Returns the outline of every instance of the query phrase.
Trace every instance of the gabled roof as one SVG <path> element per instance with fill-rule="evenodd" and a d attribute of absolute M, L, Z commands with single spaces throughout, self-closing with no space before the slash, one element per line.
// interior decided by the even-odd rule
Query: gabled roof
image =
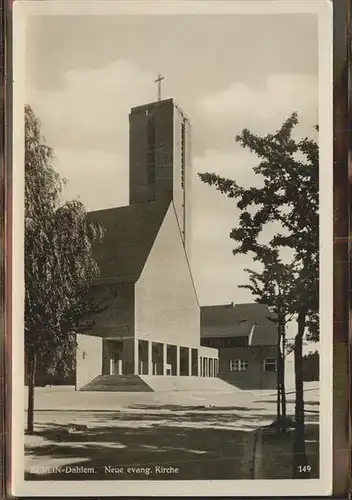
<path fill-rule="evenodd" d="M 250 338 L 250 345 L 276 345 L 277 339 L 277 327 L 275 323 L 268 318 L 275 318 L 274 314 L 270 312 L 267 305 L 255 303 L 247 303 L 243 304 L 236 304 L 208 306 L 201 307 L 201 338 L 222 337 L 240 337 L 245 336 Z"/>
<path fill-rule="evenodd" d="M 87 217 L 89 221 L 102 224 L 105 233 L 102 243 L 95 244 L 93 248 L 93 254 L 98 264 L 100 271 L 100 275 L 94 284 L 107 283 L 135 282 L 139 277 L 143 269 L 168 208 L 170 201 L 163 200 L 152 202 L 135 204 L 130 206 L 101 210 L 87 213 Z"/>

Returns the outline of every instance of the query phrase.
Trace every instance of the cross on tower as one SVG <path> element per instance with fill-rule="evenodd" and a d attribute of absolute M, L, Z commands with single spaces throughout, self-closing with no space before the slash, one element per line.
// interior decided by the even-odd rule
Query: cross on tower
<path fill-rule="evenodd" d="M 158 101 L 161 101 L 161 84 L 162 80 L 166 79 L 164 78 L 166 77 L 163 77 L 159 74 L 157 79 L 155 80 L 155 83 L 159 84 L 158 85 Z"/>

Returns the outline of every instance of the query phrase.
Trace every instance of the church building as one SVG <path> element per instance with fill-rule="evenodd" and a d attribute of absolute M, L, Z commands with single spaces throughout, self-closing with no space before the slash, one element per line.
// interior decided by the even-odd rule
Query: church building
<path fill-rule="evenodd" d="M 129 116 L 130 136 L 129 171 L 129 186 L 130 202 L 128 206 L 95 211 L 88 213 L 89 220 L 101 224 L 105 232 L 102 243 L 96 244 L 93 251 L 101 273 L 91 287 L 90 295 L 104 305 L 99 313 L 85 320 L 88 330 L 77 335 L 76 390 L 110 390 L 123 379 L 130 389 L 123 390 L 143 390 L 143 376 L 156 376 L 217 377 L 219 368 L 218 349 L 200 345 L 200 308 L 187 255 L 189 220 L 187 206 L 187 190 L 191 173 L 191 126 L 187 117 L 172 98 L 132 108 Z"/>

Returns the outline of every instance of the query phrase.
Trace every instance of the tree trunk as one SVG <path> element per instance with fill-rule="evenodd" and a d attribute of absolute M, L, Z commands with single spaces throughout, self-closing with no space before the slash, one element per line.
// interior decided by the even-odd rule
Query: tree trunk
<path fill-rule="evenodd" d="M 306 478 L 310 476 L 307 467 L 308 463 L 307 459 L 305 443 L 304 401 L 302 361 L 303 338 L 305 327 L 305 322 L 306 314 L 301 312 L 298 316 L 298 332 L 295 338 L 294 354 L 295 366 L 295 383 L 296 389 L 295 412 L 295 426 L 293 452 L 293 478 Z"/>
<path fill-rule="evenodd" d="M 279 422 L 281 418 L 281 385 L 278 381 L 277 386 L 277 421 Z"/>
<path fill-rule="evenodd" d="M 281 393 L 282 415 L 284 420 L 286 417 L 286 402 L 285 381 L 285 367 L 286 345 L 286 333 L 285 329 L 286 327 L 287 326 L 283 325 L 282 336 L 282 364 L 281 385 Z"/>
<path fill-rule="evenodd" d="M 281 334 L 280 321 L 277 328 L 278 332 L 277 347 L 277 416 L 276 414 L 277 422 L 278 424 L 277 429 L 279 429 L 279 424 L 281 417 L 281 367 L 280 369 L 281 363 Z"/>
<path fill-rule="evenodd" d="M 32 434 L 34 430 L 34 390 L 35 386 L 36 366 L 36 355 L 35 353 L 30 356 L 28 361 L 29 365 L 28 388 L 28 399 L 27 422 L 27 433 Z"/>

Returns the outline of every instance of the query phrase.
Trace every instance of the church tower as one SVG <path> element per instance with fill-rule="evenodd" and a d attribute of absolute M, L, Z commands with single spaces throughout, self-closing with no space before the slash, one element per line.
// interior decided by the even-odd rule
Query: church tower
<path fill-rule="evenodd" d="M 160 200 L 168 200 L 173 201 L 184 242 L 186 229 L 186 197 L 188 185 L 187 179 L 190 174 L 191 150 L 191 125 L 185 114 L 172 98 L 132 108 L 129 116 L 130 130 L 130 163 L 129 167 L 130 175 L 130 205 L 138 203 L 145 203 Z"/>

